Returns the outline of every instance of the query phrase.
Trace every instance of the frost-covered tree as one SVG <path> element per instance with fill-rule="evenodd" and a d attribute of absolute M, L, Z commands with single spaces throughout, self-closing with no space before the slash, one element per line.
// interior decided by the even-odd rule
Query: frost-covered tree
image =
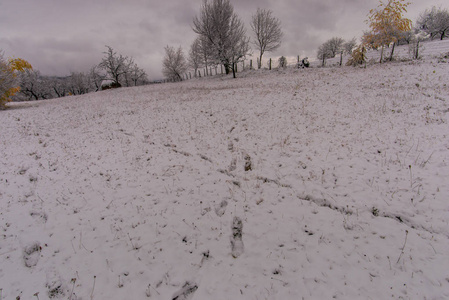
<path fill-rule="evenodd" d="M 275 50 L 280 47 L 283 35 L 281 28 L 281 24 L 280 20 L 273 16 L 271 10 L 267 10 L 258 8 L 256 13 L 252 17 L 250 24 L 255 37 L 254 44 L 258 49 L 260 54 L 258 62 L 258 68 L 261 68 L 262 57 L 265 52 L 270 52 Z"/>
<path fill-rule="evenodd" d="M 447 9 L 439 8 L 433 6 L 430 10 L 428 9 L 421 13 L 417 21 L 417 28 L 422 31 L 429 35 L 431 39 L 439 36 L 442 41 L 444 37 L 449 36 L 449 12 Z"/>
<path fill-rule="evenodd" d="M 105 56 L 102 60 L 99 65 L 98 65 L 100 69 L 104 70 L 106 74 L 106 79 L 112 80 L 115 86 L 121 86 L 125 78 L 125 74 L 129 72 L 131 67 L 134 63 L 133 58 L 128 57 L 121 54 L 117 54 L 111 46 L 106 46 L 108 50 L 104 52 Z"/>
<path fill-rule="evenodd" d="M 192 44 L 189 51 L 188 62 L 190 68 L 191 66 L 194 70 L 196 75 L 199 68 L 204 67 L 206 68 L 206 74 L 208 71 L 208 67 L 216 63 L 216 61 L 213 55 L 213 49 L 208 41 L 205 37 L 201 36 L 197 36 L 197 37 Z"/>
<path fill-rule="evenodd" d="M 350 55 L 355 47 L 357 46 L 356 38 L 355 37 L 350 40 L 346 42 L 342 45 L 342 47 L 344 51 L 344 53 Z"/>
<path fill-rule="evenodd" d="M 207 45 L 209 46 L 216 61 L 224 65 L 227 75 L 232 69 L 235 78 L 236 64 L 244 59 L 249 51 L 249 40 L 246 36 L 246 31 L 243 23 L 234 11 L 234 9 L 229 0 L 204 0 L 199 16 L 195 16 L 193 20 L 193 30 L 207 41 Z"/>
<path fill-rule="evenodd" d="M 96 91 L 94 92 L 101 90 L 101 85 L 105 77 L 101 72 L 99 69 L 100 68 L 96 65 L 95 65 L 90 69 L 88 79 L 89 77 L 89 82 L 91 86 L 91 90 Z"/>
<path fill-rule="evenodd" d="M 72 72 L 70 76 L 67 79 L 68 91 L 69 89 L 70 94 L 75 95 L 80 95 L 85 94 L 89 92 L 90 84 L 88 76 L 85 73 L 81 72 Z"/>
<path fill-rule="evenodd" d="M 343 39 L 338 37 L 334 37 L 326 41 L 326 42 L 319 46 L 317 53 L 317 58 L 321 60 L 322 60 L 322 64 L 324 67 L 325 61 L 326 59 L 335 57 L 337 53 L 339 53 L 344 50 L 343 49 L 344 41 Z"/>
<path fill-rule="evenodd" d="M 131 81 L 134 86 L 142 85 L 148 82 L 148 78 L 146 72 L 142 69 L 137 66 L 137 64 L 133 64 L 130 69 L 129 76 Z"/>
<path fill-rule="evenodd" d="M 188 64 L 184 55 L 182 48 L 174 49 L 176 48 L 169 46 L 165 46 L 165 56 L 163 60 L 163 75 L 172 80 L 182 81 L 182 74 L 186 72 Z"/>
<path fill-rule="evenodd" d="M 48 80 L 48 84 L 50 88 L 53 92 L 56 98 L 57 97 L 63 97 L 67 96 L 69 92 L 68 83 L 68 79 L 65 77 L 49 77 Z"/>
<path fill-rule="evenodd" d="M 203 63 L 203 56 L 201 52 L 201 44 L 200 46 L 201 41 L 199 36 L 198 36 L 191 45 L 190 47 L 188 59 L 188 66 L 194 69 L 195 78 L 197 75 L 198 69 L 202 67 Z"/>
<path fill-rule="evenodd" d="M 37 70 L 28 69 L 20 75 L 20 92 L 28 99 L 26 100 L 31 100 L 50 99 L 54 97 L 50 81 L 48 77 L 42 76 L 40 72 Z"/>
<path fill-rule="evenodd" d="M 325 43 L 325 46 L 328 50 L 331 55 L 332 59 L 334 57 L 343 50 L 344 41 L 345 40 L 339 37 L 334 37 L 330 39 Z"/>
<path fill-rule="evenodd" d="M 325 62 L 326 59 L 332 57 L 332 53 L 331 52 L 327 46 L 326 43 L 324 43 L 318 47 L 317 54 L 317 58 L 321 60 L 322 60 L 322 66 L 324 66 Z"/>

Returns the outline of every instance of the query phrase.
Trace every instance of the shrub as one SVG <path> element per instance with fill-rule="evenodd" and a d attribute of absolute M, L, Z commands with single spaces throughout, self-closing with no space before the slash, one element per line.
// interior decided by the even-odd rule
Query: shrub
<path fill-rule="evenodd" d="M 351 56 L 351 57 L 346 64 L 348 66 L 355 66 L 364 64 L 366 61 L 366 50 L 364 46 L 361 45 L 352 51 Z"/>
<path fill-rule="evenodd" d="M 282 56 L 281 56 L 278 61 L 278 67 L 281 68 L 286 68 L 287 66 L 287 61 L 286 57 Z"/>

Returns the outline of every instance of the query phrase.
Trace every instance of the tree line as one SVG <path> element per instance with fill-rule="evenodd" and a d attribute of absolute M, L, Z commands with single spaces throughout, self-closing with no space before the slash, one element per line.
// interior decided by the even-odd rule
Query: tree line
<path fill-rule="evenodd" d="M 251 41 L 258 51 L 257 67 L 261 68 L 263 53 L 276 50 L 280 46 L 283 35 L 281 28 L 281 22 L 274 16 L 272 11 L 258 8 L 250 22 L 252 33 L 252 40 L 247 36 L 242 22 L 235 12 L 229 0 L 204 0 L 198 15 L 194 17 L 192 28 L 198 35 L 191 45 L 186 56 L 181 46 L 177 48 L 170 46 L 165 46 L 165 56 L 163 60 L 163 74 L 170 80 L 181 80 L 188 69 L 193 69 L 194 76 L 200 76 L 199 69 L 203 69 L 206 75 L 218 65 L 223 66 L 227 75 L 232 71 L 234 78 L 236 72 L 237 64 L 245 60 L 249 54 Z M 418 57 L 419 42 L 426 38 L 434 39 L 438 38 L 443 39 L 449 35 L 449 13 L 447 9 L 433 7 L 421 13 L 414 28 L 411 21 L 403 16 L 409 3 L 404 0 L 389 0 L 380 2 L 377 8 L 370 10 L 366 22 L 369 26 L 370 30 L 364 32 L 359 44 L 355 38 L 347 41 L 339 37 L 334 37 L 321 44 L 317 51 L 317 59 L 321 60 L 324 67 L 326 59 L 333 58 L 340 54 L 340 65 L 344 54 L 350 56 L 348 64 L 353 66 L 365 62 L 365 53 L 367 49 L 381 50 L 380 62 L 384 61 L 384 49 L 391 47 L 389 60 L 393 59 L 395 45 L 404 44 L 410 44 L 414 57 Z M 279 67 L 284 67 L 287 59 L 283 56 L 278 61 Z"/>
<path fill-rule="evenodd" d="M 21 72 L 9 73 L 16 75 L 8 77 L 14 80 L 18 92 L 7 97 L 14 101 L 23 101 L 48 99 L 73 95 L 79 95 L 98 91 L 103 89 L 114 88 L 124 86 L 128 87 L 142 85 L 149 83 L 147 75 L 145 71 L 137 66 L 133 58 L 119 54 L 110 46 L 106 46 L 107 50 L 104 52 L 104 56 L 99 64 L 92 66 L 88 72 L 73 72 L 68 76 L 63 77 L 42 75 L 39 70 L 32 69 L 32 67 L 25 69 Z M 6 68 L 2 68 L 0 74 L 5 75 Z M 4 62 L 0 66 L 6 66 Z M 2 81 L 0 79 L 0 86 Z"/>
<path fill-rule="evenodd" d="M 187 58 L 181 47 L 177 48 L 166 46 L 163 62 L 163 74 L 170 80 L 182 80 L 187 69 L 192 68 L 196 77 L 202 67 L 207 74 L 220 65 L 227 75 L 232 72 L 235 78 L 238 64 L 244 62 L 250 52 L 250 43 L 258 49 L 257 67 L 261 68 L 263 55 L 280 47 L 283 35 L 280 22 L 270 10 L 258 8 L 252 17 L 250 23 L 252 38 L 247 36 L 244 24 L 235 12 L 230 0 L 204 0 L 198 15 L 194 17 L 192 28 L 197 35 L 190 47 Z M 22 59 L 5 59 L 0 50 L 0 108 L 4 108 L 7 101 L 16 100 L 35 100 L 83 94 L 109 88 L 147 84 L 148 78 L 144 70 L 138 67 L 133 58 L 119 54 L 107 45 L 101 63 L 94 66 L 87 72 L 73 72 L 66 77 L 43 76 L 38 70 L 34 70 L 29 63 Z M 442 40 L 449 36 L 449 13 L 447 9 L 433 7 L 421 13 L 414 28 L 411 21 L 403 16 L 410 3 L 405 0 L 380 0 L 377 8 L 370 10 L 366 22 L 370 29 L 364 33 L 359 44 L 355 38 L 347 41 L 335 36 L 318 47 L 317 56 L 324 64 L 326 59 L 345 54 L 351 55 L 347 65 L 359 65 L 365 62 L 367 49 L 381 50 L 380 62 L 384 61 L 384 49 L 391 47 L 389 61 L 393 58 L 394 49 L 397 44 L 410 44 L 414 59 L 419 57 L 419 42 L 426 38 Z M 280 67 L 285 67 L 287 60 L 283 55 L 278 62 Z"/>

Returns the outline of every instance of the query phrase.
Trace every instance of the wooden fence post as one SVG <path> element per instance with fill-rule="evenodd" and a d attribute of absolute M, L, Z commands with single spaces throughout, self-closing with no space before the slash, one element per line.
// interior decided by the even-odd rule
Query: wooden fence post
<path fill-rule="evenodd" d="M 272 59 L 270 57 L 269 62 L 269 70 L 271 70 L 272 63 Z"/>

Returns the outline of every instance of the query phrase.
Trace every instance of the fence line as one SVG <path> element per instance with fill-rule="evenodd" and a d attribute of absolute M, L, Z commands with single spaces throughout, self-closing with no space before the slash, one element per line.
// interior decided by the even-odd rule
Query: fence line
<path fill-rule="evenodd" d="M 208 77 L 212 76 L 221 75 L 225 75 L 225 70 L 223 64 L 212 65 L 214 66 L 203 67 L 196 70 L 190 70 L 183 74 L 182 75 L 182 81 L 189 80 L 196 78 Z M 244 71 L 251 70 L 258 70 L 259 58 L 257 58 L 253 63 L 253 59 L 245 60 L 240 62 L 236 64 L 236 73 L 240 73 Z M 270 70 L 278 68 L 279 60 L 280 56 L 276 59 L 270 58 L 266 58 L 262 59 L 261 69 L 266 69 Z M 287 66 L 298 66 L 302 58 L 299 54 L 296 58 L 288 57 L 287 59 Z M 163 83 L 170 82 L 176 82 L 181 80 L 171 79 L 163 79 Z"/>

